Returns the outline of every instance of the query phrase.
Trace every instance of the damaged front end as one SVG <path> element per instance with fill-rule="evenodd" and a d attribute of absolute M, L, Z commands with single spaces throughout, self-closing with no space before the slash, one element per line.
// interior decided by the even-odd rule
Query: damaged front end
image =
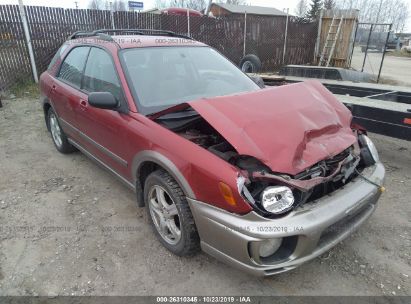
<path fill-rule="evenodd" d="M 282 216 L 306 203 L 314 201 L 342 187 L 358 176 L 363 169 L 377 161 L 372 155 L 369 139 L 359 131 L 351 129 L 351 116 L 349 111 L 324 88 L 316 83 L 294 85 L 295 91 L 289 88 L 269 89 L 233 96 L 227 96 L 187 103 L 156 114 L 152 116 L 159 124 L 212 153 L 238 169 L 237 185 L 239 194 L 262 216 L 272 218 Z M 281 96 L 286 102 L 275 102 Z"/>
<path fill-rule="evenodd" d="M 296 175 L 292 175 L 270 172 L 264 169 L 258 169 L 252 172 L 243 173 L 247 178 L 243 177 L 239 178 L 239 191 L 253 206 L 256 211 L 262 215 L 268 217 L 273 217 L 282 215 L 306 203 L 311 202 L 324 196 L 340 188 L 358 176 L 358 173 L 363 169 L 358 143 L 346 149 L 334 157 L 321 161 L 313 166 Z"/>

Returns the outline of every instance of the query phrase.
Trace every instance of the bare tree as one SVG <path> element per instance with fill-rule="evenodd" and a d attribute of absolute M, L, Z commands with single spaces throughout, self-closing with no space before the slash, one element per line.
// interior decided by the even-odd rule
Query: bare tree
<path fill-rule="evenodd" d="M 167 8 L 168 6 L 168 1 L 164 0 L 156 0 L 155 3 L 155 7 L 159 9 Z"/>
<path fill-rule="evenodd" d="M 88 8 L 91 9 L 97 10 L 101 10 L 105 9 L 105 1 L 103 0 L 90 0 L 90 2 L 88 4 Z"/>
<path fill-rule="evenodd" d="M 112 1 L 112 7 L 113 11 L 125 11 L 127 10 L 127 6 L 124 0 L 116 0 Z"/>
<path fill-rule="evenodd" d="M 294 11 L 297 16 L 301 18 L 306 16 L 308 8 L 307 5 L 307 1 L 305 0 L 299 0 L 296 7 Z"/>
<path fill-rule="evenodd" d="M 207 4 L 207 0 L 156 0 L 155 3 L 156 8 L 163 9 L 163 8 L 176 7 L 187 8 L 197 10 L 199 11 L 206 8 Z"/>
<path fill-rule="evenodd" d="M 245 3 L 245 1 L 243 0 L 225 0 L 227 1 L 222 1 L 225 2 L 227 4 L 240 5 L 244 5 Z"/>
<path fill-rule="evenodd" d="M 244 0 L 220 0 L 215 2 L 222 3 L 236 5 L 245 5 L 246 3 L 246 1 Z"/>
<path fill-rule="evenodd" d="M 404 27 L 409 17 L 409 8 L 407 4 L 406 0 L 381 0 L 377 1 L 373 0 L 351 0 L 347 2 L 343 0 L 336 0 L 336 7 L 342 9 L 359 9 L 359 18 L 360 22 L 383 23 L 393 23 L 393 30 L 397 32 L 401 31 Z"/>

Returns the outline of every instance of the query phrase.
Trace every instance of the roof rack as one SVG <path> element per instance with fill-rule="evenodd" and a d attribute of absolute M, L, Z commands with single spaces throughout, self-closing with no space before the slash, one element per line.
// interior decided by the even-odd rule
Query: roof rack
<path fill-rule="evenodd" d="M 107 33 L 132 33 L 136 35 L 163 35 L 173 37 L 183 38 L 186 39 L 193 40 L 193 38 L 188 36 L 176 33 L 172 31 L 163 30 L 147 29 L 101 29 L 93 31 L 78 31 L 69 36 L 68 40 L 84 37 L 89 37 L 96 36 L 103 40 L 110 41 L 114 41 L 111 35 Z"/>

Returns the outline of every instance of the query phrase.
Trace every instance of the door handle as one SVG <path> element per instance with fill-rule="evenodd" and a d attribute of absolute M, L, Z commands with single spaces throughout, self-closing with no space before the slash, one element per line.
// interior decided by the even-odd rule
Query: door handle
<path fill-rule="evenodd" d="M 83 99 L 80 100 L 80 105 L 83 107 L 87 107 L 87 101 Z"/>

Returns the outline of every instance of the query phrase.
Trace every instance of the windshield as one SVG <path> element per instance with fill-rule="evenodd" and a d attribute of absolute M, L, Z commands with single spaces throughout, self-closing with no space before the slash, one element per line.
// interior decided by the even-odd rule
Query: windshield
<path fill-rule="evenodd" d="M 121 52 L 123 67 L 127 74 L 128 82 L 138 106 L 139 112 L 146 115 L 154 113 L 178 104 L 201 98 L 206 98 L 256 90 L 260 89 L 254 82 L 229 61 L 212 48 L 206 47 L 151 47 L 147 48 L 137 48 L 125 50 Z"/>

